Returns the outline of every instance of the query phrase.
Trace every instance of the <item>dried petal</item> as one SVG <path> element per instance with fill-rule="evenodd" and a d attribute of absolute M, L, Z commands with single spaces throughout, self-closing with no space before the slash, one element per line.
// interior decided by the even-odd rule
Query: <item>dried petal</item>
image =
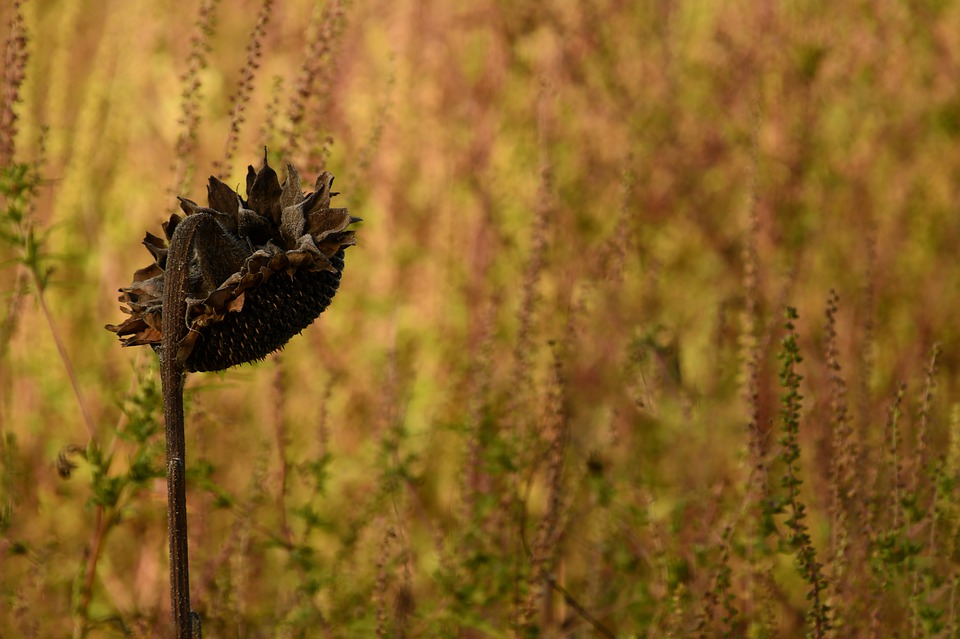
<path fill-rule="evenodd" d="M 248 207 L 268 219 L 275 225 L 280 225 L 280 197 L 282 193 L 277 174 L 267 163 L 265 156 L 263 165 L 248 189 Z"/>
<path fill-rule="evenodd" d="M 331 197 L 336 194 L 331 191 L 334 180 L 334 176 L 329 171 L 324 171 L 317 177 L 315 188 L 315 193 L 318 194 L 319 200 L 317 206 L 324 208 L 329 208 Z"/>
<path fill-rule="evenodd" d="M 225 213 L 229 221 L 223 223 L 228 230 L 237 232 L 237 223 L 236 219 L 241 203 L 241 199 L 239 195 L 226 184 L 215 177 L 211 176 L 207 187 L 208 199 L 208 204 L 211 209 Z"/>
<path fill-rule="evenodd" d="M 282 192 L 280 198 L 280 206 L 282 210 L 302 202 L 304 198 L 301 188 L 301 181 L 298 173 L 293 165 L 288 162 L 286 164 L 287 176 L 282 188 Z"/>
<path fill-rule="evenodd" d="M 176 227 L 182 219 L 181 217 L 173 213 L 168 220 L 161 225 L 168 242 L 172 237 Z"/>
<path fill-rule="evenodd" d="M 142 242 L 154 257 L 158 266 L 162 269 L 165 268 L 167 253 L 166 243 L 160 238 L 148 232 Z"/>
<path fill-rule="evenodd" d="M 307 225 L 308 233 L 319 240 L 323 239 L 330 234 L 342 231 L 351 223 L 352 219 L 346 208 L 331 209 L 327 208 L 314 212 L 309 215 Z"/>
<path fill-rule="evenodd" d="M 155 263 L 140 269 L 135 272 L 133 278 L 134 284 L 162 275 L 163 271 L 158 264 Z"/>

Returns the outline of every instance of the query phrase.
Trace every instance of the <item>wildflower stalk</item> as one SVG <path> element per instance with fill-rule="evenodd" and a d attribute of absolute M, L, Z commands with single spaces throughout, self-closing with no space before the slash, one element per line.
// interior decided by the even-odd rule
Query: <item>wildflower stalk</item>
<path fill-rule="evenodd" d="M 793 550 L 802 575 L 810 588 L 807 598 L 812 603 L 807 615 L 808 622 L 812 625 L 810 636 L 821 639 L 831 630 L 829 614 L 831 610 L 825 601 L 826 580 L 822 572 L 822 566 L 818 561 L 806 521 L 806 506 L 801 500 L 799 470 L 800 450 L 799 435 L 800 417 L 803 397 L 800 393 L 801 376 L 796 369 L 802 361 L 794 322 L 798 319 L 796 309 L 787 306 L 785 327 L 787 334 L 782 341 L 780 382 L 785 393 L 782 397 L 781 418 L 784 431 L 780 441 L 782 448 L 780 456 L 785 465 L 785 475 L 780 482 L 786 493 L 782 504 L 789 517 L 785 523 L 789 530 L 788 543 Z"/>
<path fill-rule="evenodd" d="M 231 98 L 230 124 L 224 147 L 224 153 L 222 161 L 214 167 L 218 169 L 218 177 L 222 179 L 228 179 L 228 166 L 236 151 L 241 126 L 245 119 L 244 114 L 252 92 L 256 75 L 262 56 L 262 43 L 271 14 L 272 0 L 264 0 L 247 46 L 247 57 L 241 72 L 241 77 L 236 92 Z"/>

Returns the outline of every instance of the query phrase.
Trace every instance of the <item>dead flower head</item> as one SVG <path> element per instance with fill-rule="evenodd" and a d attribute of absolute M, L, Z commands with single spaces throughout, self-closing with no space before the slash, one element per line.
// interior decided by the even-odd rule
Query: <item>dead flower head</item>
<path fill-rule="evenodd" d="M 313 193 L 303 194 L 299 173 L 287 162 L 287 176 L 283 185 L 265 159 L 259 172 L 248 166 L 246 200 L 219 179 L 211 176 L 208 187 L 208 209 L 182 197 L 179 202 L 186 215 L 209 214 L 217 223 L 205 226 L 209 230 L 196 238 L 191 254 L 187 284 L 186 332 L 178 347 L 177 356 L 189 371 L 213 371 L 264 358 L 312 323 L 329 304 L 337 291 L 344 266 L 344 250 L 355 243 L 354 232 L 345 229 L 359 218 L 350 217 L 346 208 L 330 208 L 334 176 L 325 171 L 318 176 Z M 162 336 L 161 313 L 168 243 L 182 218 L 174 213 L 162 226 L 167 242 L 148 232 L 143 242 L 154 258 L 154 263 L 134 273 L 132 285 L 121 289 L 122 310 L 130 315 L 123 323 L 105 327 L 118 335 L 125 346 L 149 345 L 159 350 Z"/>

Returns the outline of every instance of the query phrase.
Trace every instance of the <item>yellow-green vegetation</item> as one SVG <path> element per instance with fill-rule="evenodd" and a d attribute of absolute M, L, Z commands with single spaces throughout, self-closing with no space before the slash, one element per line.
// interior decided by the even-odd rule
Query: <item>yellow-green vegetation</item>
<path fill-rule="evenodd" d="M 148 347 L 123 349 L 103 326 L 122 321 L 116 291 L 151 258 L 138 241 L 177 209 L 177 194 L 202 202 L 209 174 L 242 188 L 247 164 L 292 162 L 307 176 L 325 167 L 337 176 L 338 204 L 363 218 L 332 307 L 278 356 L 219 374 L 192 374 L 187 381 L 187 461 L 192 599 L 208 637 L 960 637 L 960 91 L 960 1 L 516 1 L 20 0 L 0 5 L 4 58 L 0 118 L 0 637 L 161 637 L 170 634 L 162 415 L 156 355 Z"/>

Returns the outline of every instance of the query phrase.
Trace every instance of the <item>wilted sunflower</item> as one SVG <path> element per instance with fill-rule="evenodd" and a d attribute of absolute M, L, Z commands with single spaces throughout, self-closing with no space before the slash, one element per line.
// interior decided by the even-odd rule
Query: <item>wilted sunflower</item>
<path fill-rule="evenodd" d="M 283 186 L 265 158 L 259 172 L 248 166 L 246 200 L 215 176 L 208 179 L 208 209 L 182 197 L 179 204 L 187 216 L 208 215 L 217 223 L 200 226 L 190 254 L 186 290 L 185 336 L 178 345 L 177 357 L 188 371 L 215 371 L 266 357 L 313 322 L 330 303 L 339 286 L 346 247 L 355 244 L 354 232 L 345 229 L 359 218 L 350 217 L 346 208 L 330 208 L 334 176 L 325 171 L 318 176 L 313 193 L 303 194 L 299 173 L 287 162 L 287 176 Z M 169 241 L 183 218 L 175 214 L 162 225 L 167 241 L 148 232 L 143 242 L 154 258 L 154 263 L 135 272 L 131 286 L 120 289 L 121 308 L 131 316 L 119 325 L 107 325 L 106 329 L 116 332 L 125 346 L 149 345 L 158 351 L 162 337 L 162 302 Z"/>

